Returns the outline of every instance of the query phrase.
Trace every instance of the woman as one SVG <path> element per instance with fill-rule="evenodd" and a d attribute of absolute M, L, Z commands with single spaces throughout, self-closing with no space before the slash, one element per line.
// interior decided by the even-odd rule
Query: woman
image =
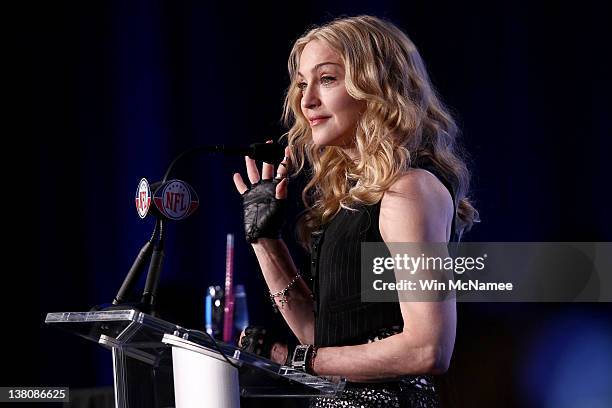
<path fill-rule="evenodd" d="M 404 33 L 392 24 L 370 15 L 339 19 L 311 30 L 296 41 L 289 59 L 290 86 L 285 100 L 284 119 L 290 127 L 285 160 L 274 175 L 274 166 L 264 163 L 261 176 L 254 161 L 246 158 L 249 188 L 237 172 L 234 176 L 235 187 L 244 197 L 246 238 L 251 242 L 270 292 L 271 297 L 302 346 L 288 358 L 296 366 L 317 375 L 346 377 L 350 382 L 342 398 L 313 398 L 312 407 L 355 406 L 437 406 L 438 400 L 430 375 L 444 373 L 448 368 L 454 345 L 456 322 L 455 302 L 451 299 L 433 302 L 362 303 L 360 297 L 360 271 L 359 250 L 361 242 L 447 242 L 471 226 L 478 215 L 466 197 L 469 175 L 456 147 L 457 127 L 435 93 L 417 49 Z M 303 192 L 306 209 L 298 224 L 299 237 L 312 255 L 312 290 L 297 269 L 280 235 L 288 186 L 287 169 L 291 163 L 298 173 L 309 165 L 311 177 Z"/>

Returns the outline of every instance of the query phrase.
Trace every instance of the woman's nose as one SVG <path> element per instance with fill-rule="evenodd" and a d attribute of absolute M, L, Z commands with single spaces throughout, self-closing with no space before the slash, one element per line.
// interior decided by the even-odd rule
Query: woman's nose
<path fill-rule="evenodd" d="M 304 89 L 301 103 L 303 108 L 314 108 L 320 106 L 320 101 L 315 86 L 309 85 Z"/>

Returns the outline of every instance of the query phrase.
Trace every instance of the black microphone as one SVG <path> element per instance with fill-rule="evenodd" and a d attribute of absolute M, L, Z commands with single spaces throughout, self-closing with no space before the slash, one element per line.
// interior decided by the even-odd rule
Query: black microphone
<path fill-rule="evenodd" d="M 155 308 L 156 302 L 157 292 L 160 274 L 162 267 L 164 255 L 164 244 L 163 235 L 160 234 L 160 239 L 154 246 L 148 271 L 143 294 L 141 299 L 141 303 L 145 309 L 153 316 L 157 316 L 157 312 Z"/>
<path fill-rule="evenodd" d="M 112 303 L 114 305 L 118 305 L 123 303 L 127 300 L 131 293 L 134 285 L 138 280 L 144 270 L 144 264 L 151 256 L 154 246 L 152 240 L 145 243 L 133 263 L 125 279 Z"/>
<path fill-rule="evenodd" d="M 221 145 L 216 146 L 220 152 L 226 155 L 233 155 L 248 156 L 252 159 L 259 160 L 273 164 L 278 164 L 283 160 L 284 154 L 284 147 L 277 143 L 254 143 L 247 147 L 237 147 Z"/>
<path fill-rule="evenodd" d="M 254 143 L 247 147 L 241 146 L 213 145 L 205 145 L 196 147 L 185 151 L 178 155 L 170 164 L 162 181 L 164 184 L 167 180 L 169 175 L 175 164 L 186 156 L 199 152 L 217 153 L 232 156 L 249 156 L 251 159 L 263 161 L 267 163 L 278 165 L 284 159 L 284 147 L 277 143 Z"/>

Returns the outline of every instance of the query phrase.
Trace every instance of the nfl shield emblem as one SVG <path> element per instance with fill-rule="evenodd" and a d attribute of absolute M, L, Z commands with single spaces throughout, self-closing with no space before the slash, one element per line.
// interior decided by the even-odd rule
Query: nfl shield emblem
<path fill-rule="evenodd" d="M 165 217 L 171 220 L 177 221 L 182 220 L 188 217 L 197 209 L 199 202 L 198 196 L 193 188 L 188 184 L 180 180 L 173 179 L 158 187 L 154 193 L 153 201 L 158 211 Z"/>
<path fill-rule="evenodd" d="M 138 188 L 136 193 L 135 202 L 137 211 L 140 218 L 144 219 L 149 211 L 151 202 L 151 194 L 150 187 L 148 181 L 144 178 L 142 178 L 138 185 Z"/>

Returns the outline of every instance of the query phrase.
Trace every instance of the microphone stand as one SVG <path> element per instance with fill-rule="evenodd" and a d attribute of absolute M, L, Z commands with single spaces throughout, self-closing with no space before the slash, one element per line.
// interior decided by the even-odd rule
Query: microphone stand
<path fill-rule="evenodd" d="M 126 302 L 133 289 L 133 287 L 140 277 L 144 269 L 144 264 L 151 256 L 158 229 L 160 226 L 160 218 L 157 221 L 151 237 L 144 245 L 137 256 L 132 265 L 119 290 L 112 303 L 112 305 L 118 305 Z"/>
<path fill-rule="evenodd" d="M 141 303 L 146 310 L 153 316 L 157 316 L 158 314 L 155 307 L 159 278 L 163 262 L 164 254 L 165 235 L 163 233 L 163 219 L 159 218 L 158 220 L 159 226 L 159 238 L 155 244 L 151 257 L 144 290 L 141 300 Z"/>
<path fill-rule="evenodd" d="M 151 238 L 144 245 L 140 251 L 122 284 L 110 307 L 104 309 L 109 310 L 137 309 L 153 316 L 158 316 L 157 310 L 155 309 L 158 284 L 164 256 L 165 235 L 163 233 L 164 219 L 158 218 Z M 141 276 L 144 270 L 144 263 L 150 259 L 144 291 L 140 302 L 127 302 L 128 298 L 131 294 L 134 286 Z M 156 238 L 159 232 L 159 238 Z"/>

